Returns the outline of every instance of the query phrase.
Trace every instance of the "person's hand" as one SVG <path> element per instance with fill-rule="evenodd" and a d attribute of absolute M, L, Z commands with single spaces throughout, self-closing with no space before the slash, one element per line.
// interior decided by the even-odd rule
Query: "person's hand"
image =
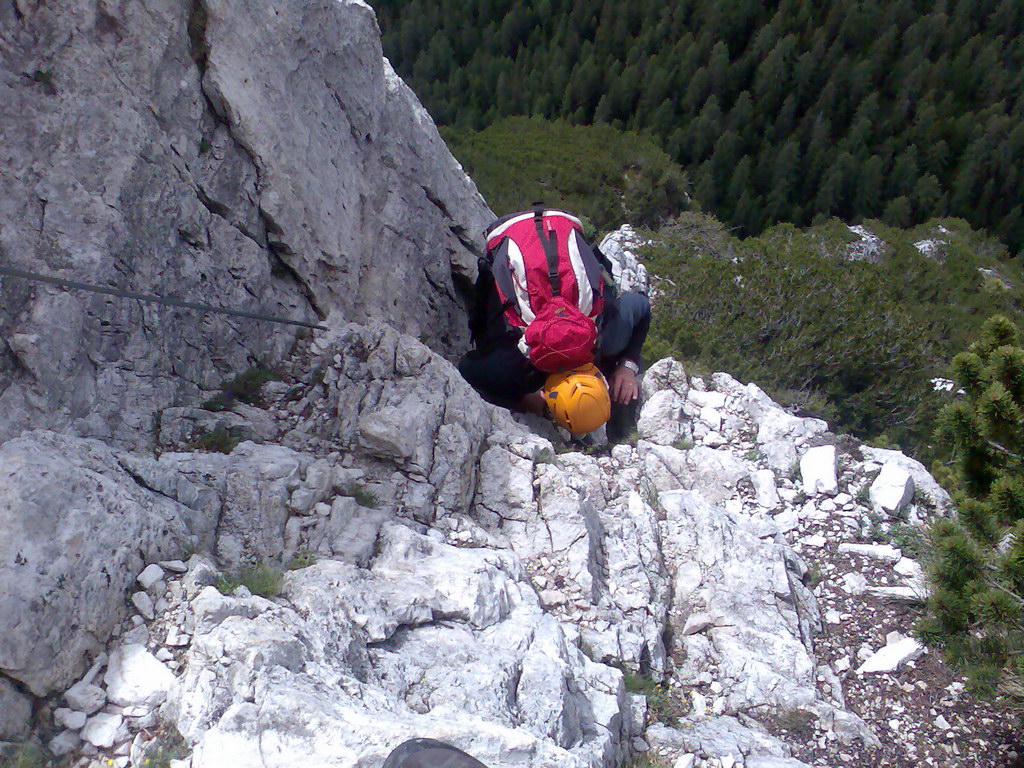
<path fill-rule="evenodd" d="M 532 414 L 538 416 L 544 416 L 546 412 L 546 405 L 542 391 L 537 391 L 523 396 L 519 403 L 519 408 L 521 412 Z"/>
<path fill-rule="evenodd" d="M 630 368 L 620 364 L 616 368 L 611 377 L 610 384 L 610 394 L 613 401 L 618 403 L 627 404 L 638 397 L 639 391 L 639 387 L 636 375 Z"/>

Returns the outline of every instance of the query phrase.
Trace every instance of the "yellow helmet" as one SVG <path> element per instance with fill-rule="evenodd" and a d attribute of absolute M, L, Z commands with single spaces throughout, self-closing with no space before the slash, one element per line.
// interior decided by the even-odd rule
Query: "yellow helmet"
<path fill-rule="evenodd" d="M 543 389 L 545 402 L 554 422 L 574 434 L 584 434 L 593 431 L 609 420 L 611 403 L 607 384 L 603 376 L 595 365 L 589 363 L 569 371 L 551 374 L 547 379 Z"/>

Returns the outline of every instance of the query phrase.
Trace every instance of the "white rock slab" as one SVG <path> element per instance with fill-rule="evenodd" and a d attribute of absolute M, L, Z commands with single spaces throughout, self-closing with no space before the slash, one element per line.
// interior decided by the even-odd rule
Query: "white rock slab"
<path fill-rule="evenodd" d="M 81 732 L 81 738 L 98 748 L 109 748 L 115 744 L 123 724 L 123 718 L 118 714 L 99 713 L 90 718 Z"/>
<path fill-rule="evenodd" d="M 792 508 L 786 508 L 781 512 L 774 516 L 773 520 L 780 533 L 787 533 L 797 528 L 799 524 L 799 516 L 796 510 Z"/>
<path fill-rule="evenodd" d="M 893 601 L 913 604 L 925 602 L 930 592 L 923 583 L 918 583 L 912 586 L 897 586 L 893 587 L 883 586 L 870 586 L 866 589 L 866 593 L 872 596 Z"/>
<path fill-rule="evenodd" d="M 904 557 L 898 561 L 894 567 L 894 571 L 899 574 L 917 580 L 923 580 L 923 569 L 919 562 L 910 558 Z"/>
<path fill-rule="evenodd" d="M 155 617 L 155 607 L 152 599 L 147 592 L 140 591 L 133 594 L 131 600 L 133 604 L 140 614 L 147 620 L 153 620 Z"/>
<path fill-rule="evenodd" d="M 69 729 L 77 731 L 84 727 L 87 717 L 85 713 L 67 708 L 57 708 L 54 712 L 54 719 L 57 724 Z"/>
<path fill-rule="evenodd" d="M 107 700 L 106 694 L 103 689 L 86 680 L 82 680 L 74 685 L 65 692 L 64 699 L 70 708 L 86 714 L 91 714 L 103 707 Z"/>
<path fill-rule="evenodd" d="M 137 580 L 143 589 L 147 590 L 160 580 L 164 578 L 164 571 L 160 566 L 154 563 L 149 565 L 138 575 Z"/>
<path fill-rule="evenodd" d="M 755 492 L 757 504 L 764 509 L 774 509 L 778 507 L 780 503 L 780 498 L 776 484 L 774 472 L 768 469 L 756 470 L 751 475 L 751 479 Z"/>
<path fill-rule="evenodd" d="M 163 702 L 175 679 L 173 673 L 163 664 L 147 651 L 144 645 L 133 644 L 119 647 L 112 653 L 104 680 L 107 687 L 107 694 L 111 701 L 122 706 L 130 706 L 137 705 L 155 707 Z"/>
<path fill-rule="evenodd" d="M 855 554 L 874 559 L 894 563 L 898 562 L 903 556 L 900 549 L 887 545 L 861 544 L 841 543 L 838 549 L 840 553 L 851 554 Z"/>
<path fill-rule="evenodd" d="M 697 613 L 689 616 L 686 621 L 682 633 L 685 637 L 702 631 L 713 625 L 713 621 L 710 615 L 706 613 Z"/>
<path fill-rule="evenodd" d="M 800 468 L 804 492 L 809 495 L 816 495 L 820 494 L 833 495 L 838 492 L 837 467 L 837 458 L 835 446 L 825 445 L 809 449 L 800 459 Z"/>
<path fill-rule="evenodd" d="M 911 473 L 905 468 L 891 462 L 883 465 L 882 470 L 872 483 L 869 490 L 869 498 L 874 507 L 892 514 L 896 514 L 904 508 L 913 498 L 915 485 Z"/>
<path fill-rule="evenodd" d="M 77 749 L 81 743 L 81 740 L 75 731 L 68 729 L 63 731 L 51 740 L 48 745 L 49 749 L 55 756 L 60 757 L 65 755 Z"/>
<path fill-rule="evenodd" d="M 719 448 L 725 445 L 727 441 L 719 432 L 711 431 L 702 438 L 702 443 L 709 448 Z"/>
<path fill-rule="evenodd" d="M 640 437 L 662 445 L 671 445 L 691 434 L 689 423 L 683 420 L 683 397 L 672 389 L 663 389 L 654 393 L 643 404 L 637 426 Z"/>
<path fill-rule="evenodd" d="M 701 421 L 705 423 L 711 430 L 716 432 L 721 430 L 722 418 L 720 411 L 715 408 L 707 406 L 701 408 L 699 417 Z"/>
<path fill-rule="evenodd" d="M 843 584 L 842 587 L 845 592 L 852 595 L 859 595 L 864 593 L 867 587 L 867 581 L 863 574 L 854 572 L 855 573 L 848 573 L 843 575 L 842 580 Z"/>
<path fill-rule="evenodd" d="M 695 389 L 690 389 L 688 396 L 689 400 L 702 408 L 710 408 L 720 410 L 724 408 L 726 404 L 726 394 L 716 391 L 703 391 Z"/>
<path fill-rule="evenodd" d="M 187 572 L 189 566 L 183 560 L 170 560 L 168 561 L 160 561 L 159 564 L 165 571 L 169 571 L 173 573 L 182 574 Z"/>
<path fill-rule="evenodd" d="M 925 648 L 913 638 L 906 638 L 896 643 L 886 646 L 869 657 L 857 670 L 857 674 L 883 673 L 897 671 L 901 665 L 918 658 L 925 652 Z"/>

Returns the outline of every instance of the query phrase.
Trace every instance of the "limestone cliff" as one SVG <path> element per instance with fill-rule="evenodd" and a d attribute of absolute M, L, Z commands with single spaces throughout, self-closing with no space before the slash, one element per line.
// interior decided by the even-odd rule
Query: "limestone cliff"
<path fill-rule="evenodd" d="M 251 2 L 240 0 L 74 0 L 58 3 L 6 0 L 0 6 L 0 264 L 105 286 L 314 321 L 332 314 L 348 320 L 380 319 L 448 354 L 465 344 L 461 291 L 476 269 L 471 240 L 490 216 L 483 201 L 447 151 L 428 115 L 382 57 L 374 13 L 365 3 L 330 0 Z M 271 365 L 291 350 L 296 332 L 283 326 L 168 308 L 3 278 L 0 326 L 0 437 L 12 437 L 25 428 L 43 427 L 137 445 L 148 441 L 156 410 L 188 401 L 253 364 Z"/>

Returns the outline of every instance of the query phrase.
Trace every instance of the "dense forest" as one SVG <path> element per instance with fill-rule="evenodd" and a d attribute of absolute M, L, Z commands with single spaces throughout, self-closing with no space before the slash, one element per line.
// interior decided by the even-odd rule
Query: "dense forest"
<path fill-rule="evenodd" d="M 834 216 L 850 222 L 876 217 L 895 227 L 907 227 L 937 216 L 957 216 L 996 234 L 1016 252 L 1024 246 L 1024 101 L 1024 5 L 1018 0 L 836 0 L 830 3 L 691 0 L 667 3 L 650 0 L 476 0 L 376 0 L 386 53 L 439 122 L 466 136 L 511 115 L 531 115 L 648 133 L 687 171 L 698 204 L 744 234 L 757 233 L 775 222 L 820 223 Z"/>

